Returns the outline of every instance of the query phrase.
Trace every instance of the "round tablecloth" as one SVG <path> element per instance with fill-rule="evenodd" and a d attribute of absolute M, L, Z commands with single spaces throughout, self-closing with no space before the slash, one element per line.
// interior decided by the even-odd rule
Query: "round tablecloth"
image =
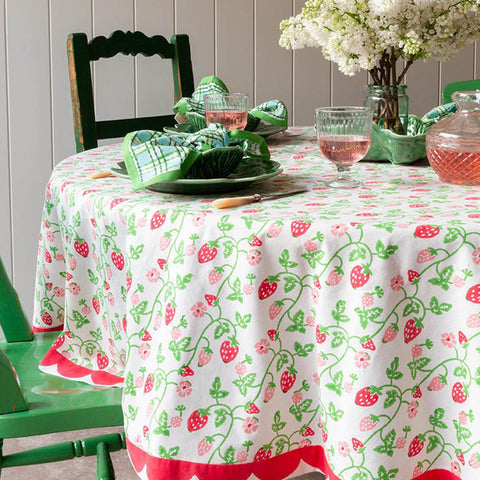
<path fill-rule="evenodd" d="M 480 188 L 441 184 L 428 165 L 406 166 L 361 162 L 353 170 L 366 186 L 356 190 L 333 190 L 322 183 L 334 174 L 334 166 L 320 156 L 311 128 L 294 128 L 269 140 L 272 158 L 283 165 L 282 175 L 252 185 L 245 193 L 283 191 L 306 185 L 308 193 L 227 210 L 214 210 L 209 203 L 217 196 L 181 196 L 132 190 L 128 180 L 114 177 L 92 180 L 90 173 L 105 170 L 122 159 L 121 146 L 106 146 L 67 158 L 55 168 L 48 184 L 40 235 L 34 321 L 36 331 L 58 329 L 62 332 L 40 366 L 44 371 L 102 385 L 123 385 L 125 426 L 131 460 L 142 478 L 187 480 L 195 474 L 201 480 L 247 479 L 251 474 L 270 480 L 286 478 L 303 460 L 309 470 L 321 469 L 334 480 L 478 479 L 480 462 Z"/>

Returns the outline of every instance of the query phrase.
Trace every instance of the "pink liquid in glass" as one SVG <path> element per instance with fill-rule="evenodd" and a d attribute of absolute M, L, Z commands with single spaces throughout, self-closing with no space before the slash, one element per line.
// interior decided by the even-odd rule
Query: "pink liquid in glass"
<path fill-rule="evenodd" d="M 242 129 L 246 126 L 247 122 L 247 110 L 206 110 L 205 112 L 207 125 L 211 123 L 219 123 L 221 124 L 230 130 L 238 129 Z"/>
<path fill-rule="evenodd" d="M 319 136 L 318 141 L 319 148 L 324 156 L 339 166 L 349 166 L 361 160 L 366 154 L 370 146 L 370 138 L 368 137 L 357 135 L 326 135 L 324 136 Z"/>
<path fill-rule="evenodd" d="M 470 149 L 461 150 L 461 142 L 457 141 L 459 148 L 431 147 L 427 147 L 427 156 L 430 164 L 439 177 L 441 181 L 454 184 L 471 185 L 480 185 L 480 150 L 474 150 Z"/>

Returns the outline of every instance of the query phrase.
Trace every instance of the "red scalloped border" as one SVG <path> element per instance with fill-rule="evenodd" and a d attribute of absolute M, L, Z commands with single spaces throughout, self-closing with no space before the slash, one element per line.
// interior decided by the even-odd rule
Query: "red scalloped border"
<path fill-rule="evenodd" d="M 52 346 L 47 353 L 39 365 L 41 370 L 47 373 L 56 373 L 51 369 L 56 367 L 56 372 L 61 376 L 70 379 L 81 379 L 81 380 L 94 385 L 103 386 L 122 386 L 124 382 L 123 378 L 109 373 L 107 372 L 94 370 L 75 364 L 61 354 Z"/>
<path fill-rule="evenodd" d="M 57 326 L 48 328 L 44 328 L 33 326 L 32 329 L 33 333 L 44 333 L 62 331 L 63 329 L 63 325 L 59 325 Z"/>
<path fill-rule="evenodd" d="M 261 480 L 283 480 L 290 476 L 298 467 L 301 460 L 312 467 L 312 472 L 319 470 L 328 475 L 329 480 L 340 480 L 333 472 L 327 462 L 323 446 L 310 446 L 296 449 L 263 461 L 239 464 L 224 464 L 220 465 L 206 464 L 154 457 L 135 445 L 126 438 L 126 442 L 129 455 L 136 472 L 140 472 L 146 467 L 147 478 L 153 480 L 190 480 L 195 475 L 201 480 L 224 480 L 228 479 L 247 480 L 252 474 Z M 462 480 L 458 476 L 444 469 L 436 469 L 423 473 L 414 480 Z"/>

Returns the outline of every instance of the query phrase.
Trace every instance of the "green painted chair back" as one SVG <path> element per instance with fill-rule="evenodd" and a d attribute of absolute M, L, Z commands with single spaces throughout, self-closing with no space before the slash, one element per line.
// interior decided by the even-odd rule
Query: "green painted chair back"
<path fill-rule="evenodd" d="M 457 91 L 467 91 L 480 90 L 480 79 L 475 79 L 473 80 L 469 80 L 449 83 L 444 86 L 442 93 L 443 102 L 446 103 L 452 102 L 451 94 Z"/>
<path fill-rule="evenodd" d="M 10 281 L 0 257 L 0 326 L 6 339 L 0 341 L 0 472 L 8 467 L 44 463 L 69 459 L 81 456 L 97 455 L 97 480 L 114 480 L 114 472 L 108 452 L 125 448 L 124 434 L 114 433 L 71 442 L 64 442 L 3 456 L 2 447 L 4 439 L 78 430 L 88 428 L 119 426 L 123 425 L 120 388 L 108 388 L 104 389 L 42 373 L 37 367 L 49 349 L 59 332 L 46 333 L 34 335 L 15 290 Z"/>
<path fill-rule="evenodd" d="M 97 147 L 99 139 L 122 137 L 131 131 L 142 129 L 162 130 L 166 126 L 172 126 L 176 123 L 173 114 L 148 117 L 101 121 L 96 121 L 90 62 L 112 57 L 120 53 L 133 56 L 140 54 L 147 56 L 157 55 L 164 59 L 171 59 L 173 72 L 174 90 L 172 97 L 172 107 L 177 100 L 183 96 L 191 96 L 194 90 L 192 66 L 189 39 L 187 35 L 175 35 L 171 37 L 170 42 L 164 37 L 159 35 L 148 37 L 139 31 L 131 32 L 114 31 L 109 37 L 99 36 L 88 41 L 86 34 L 82 33 L 69 34 L 67 41 L 67 49 L 75 136 L 77 152 Z"/>

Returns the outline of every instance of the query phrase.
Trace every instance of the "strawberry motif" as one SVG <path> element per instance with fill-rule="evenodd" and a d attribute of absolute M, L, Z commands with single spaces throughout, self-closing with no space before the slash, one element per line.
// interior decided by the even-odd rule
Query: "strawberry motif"
<path fill-rule="evenodd" d="M 254 235 L 250 237 L 248 242 L 250 246 L 260 246 L 262 245 L 262 241 L 255 235 Z"/>
<path fill-rule="evenodd" d="M 100 313 L 100 302 L 98 298 L 96 296 L 92 298 L 92 305 L 97 315 Z"/>
<path fill-rule="evenodd" d="M 74 241 L 74 248 L 77 252 L 77 253 L 86 258 L 88 256 L 89 252 L 89 248 L 88 244 L 85 240 L 81 239 L 79 239 Z"/>
<path fill-rule="evenodd" d="M 249 407 L 246 411 L 246 413 L 251 414 L 256 414 L 260 412 L 259 408 L 254 404 L 256 403 L 251 403 L 250 402 Z"/>
<path fill-rule="evenodd" d="M 115 250 L 113 253 L 112 251 L 111 258 L 113 263 L 116 268 L 121 271 L 124 268 L 125 264 L 124 257 L 122 253 L 117 253 Z"/>
<path fill-rule="evenodd" d="M 355 397 L 355 404 L 359 406 L 366 407 L 371 406 L 377 403 L 379 396 L 375 387 L 369 386 L 371 387 L 365 387 L 358 391 Z"/>
<path fill-rule="evenodd" d="M 151 231 L 152 230 L 157 229 L 161 227 L 164 223 L 166 219 L 166 214 L 163 212 L 159 211 L 155 212 L 151 219 L 150 224 Z"/>
<path fill-rule="evenodd" d="M 370 277 L 370 274 L 365 271 L 364 267 L 360 265 L 355 265 L 357 266 L 354 266 L 351 272 L 350 277 L 351 284 L 353 288 L 359 288 L 365 285 L 368 281 Z"/>
<path fill-rule="evenodd" d="M 146 437 L 149 431 L 149 427 L 145 425 L 144 425 L 142 430 L 144 438 L 145 437 Z"/>
<path fill-rule="evenodd" d="M 463 466 L 464 464 L 465 466 L 465 459 L 463 453 L 461 451 L 457 451 L 456 454 L 457 458 Z"/>
<path fill-rule="evenodd" d="M 210 306 L 214 306 L 217 302 L 217 298 L 215 295 L 207 294 L 205 295 L 205 299 L 208 305 Z"/>
<path fill-rule="evenodd" d="M 398 333 L 398 328 L 397 324 L 390 324 L 385 331 L 382 340 L 383 343 L 388 343 L 394 340 L 396 337 Z"/>
<path fill-rule="evenodd" d="M 192 370 L 190 366 L 186 365 L 181 368 L 180 375 L 183 377 L 192 376 L 194 375 L 194 371 Z"/>
<path fill-rule="evenodd" d="M 372 429 L 376 427 L 377 423 L 377 422 L 372 420 L 371 416 L 367 416 L 362 419 L 360 423 L 359 430 L 363 432 L 372 430 Z"/>
<path fill-rule="evenodd" d="M 409 319 L 406 323 L 404 329 L 404 337 L 405 343 L 408 343 L 414 339 L 420 334 L 422 330 L 422 326 L 421 322 L 415 319 Z"/>
<path fill-rule="evenodd" d="M 131 272 L 127 272 L 126 275 L 126 287 L 127 293 L 128 293 L 131 287 L 132 283 L 132 276 Z"/>
<path fill-rule="evenodd" d="M 423 238 L 423 239 L 427 238 L 432 238 L 436 236 L 440 233 L 440 229 L 439 227 L 435 227 L 431 225 L 420 225 L 416 227 L 415 231 L 414 236 L 418 238 Z"/>
<path fill-rule="evenodd" d="M 319 344 L 321 344 L 325 342 L 326 340 L 326 334 L 325 332 L 321 330 L 319 325 L 317 325 L 316 328 L 316 342 Z"/>
<path fill-rule="evenodd" d="M 269 309 L 269 316 L 272 321 L 281 311 L 283 306 L 283 303 L 279 301 L 273 303 L 272 304 Z"/>
<path fill-rule="evenodd" d="M 268 237 L 270 238 L 274 238 L 278 236 L 281 232 L 283 227 L 283 225 L 280 221 L 279 223 L 272 223 L 269 227 L 267 234 Z"/>
<path fill-rule="evenodd" d="M 65 335 L 62 334 L 58 336 L 52 345 L 51 349 L 57 349 L 61 347 L 64 344 L 65 340 Z"/>
<path fill-rule="evenodd" d="M 280 385 L 282 392 L 286 393 L 287 392 L 292 388 L 296 380 L 296 370 L 291 366 L 281 374 Z"/>
<path fill-rule="evenodd" d="M 453 385 L 452 390 L 452 399 L 457 403 L 463 403 L 467 400 L 467 396 L 464 390 L 464 386 L 461 382 L 457 382 Z"/>
<path fill-rule="evenodd" d="M 170 245 L 172 240 L 172 236 L 170 232 L 167 232 L 160 237 L 159 243 L 159 247 L 161 251 L 163 251 L 167 249 Z"/>
<path fill-rule="evenodd" d="M 198 430 L 202 428 L 207 424 L 208 420 L 208 409 L 197 409 L 192 412 L 187 421 L 187 427 L 188 431 L 192 432 Z"/>
<path fill-rule="evenodd" d="M 275 384 L 271 382 L 266 386 L 264 393 L 264 402 L 266 403 L 271 400 L 271 399 L 274 395 L 275 391 Z"/>
<path fill-rule="evenodd" d="M 311 436 L 313 436 L 315 434 L 312 428 L 308 426 L 304 428 L 301 435 L 304 437 Z"/>
<path fill-rule="evenodd" d="M 213 445 L 213 441 L 214 441 L 212 437 L 206 437 L 201 439 L 197 446 L 197 451 L 199 456 L 203 456 L 204 455 L 210 451 Z"/>
<path fill-rule="evenodd" d="M 311 226 L 311 222 L 306 222 L 302 220 L 296 220 L 292 222 L 290 227 L 291 229 L 292 236 L 297 237 L 301 236 L 301 235 L 305 234 L 310 227 Z"/>
<path fill-rule="evenodd" d="M 359 448 L 363 448 L 364 446 L 363 442 L 354 437 L 352 439 L 352 444 L 353 448 L 357 453 L 359 449 Z"/>
<path fill-rule="evenodd" d="M 170 302 L 166 305 L 165 317 L 165 321 L 166 325 L 169 325 L 174 318 L 176 310 L 172 305 Z"/>
<path fill-rule="evenodd" d="M 125 315 L 122 319 L 122 327 L 124 332 L 126 332 L 127 326 L 127 321 Z"/>
<path fill-rule="evenodd" d="M 269 338 L 271 341 L 275 341 L 277 338 L 277 330 L 273 329 L 269 329 L 267 332 L 267 334 Z"/>
<path fill-rule="evenodd" d="M 151 341 L 152 339 L 152 337 L 150 333 L 146 330 L 145 329 L 143 336 L 142 335 L 141 340 L 146 342 L 147 341 Z"/>
<path fill-rule="evenodd" d="M 365 349 L 373 351 L 377 350 L 376 349 L 376 347 L 372 339 L 371 338 L 367 338 L 365 342 L 361 343 L 361 346 Z"/>
<path fill-rule="evenodd" d="M 461 344 L 469 342 L 468 341 L 468 339 L 466 335 L 461 331 L 459 331 L 458 335 L 459 339 L 459 343 Z"/>
<path fill-rule="evenodd" d="M 315 287 L 319 289 L 321 289 L 321 283 L 319 278 L 316 274 L 314 277 L 314 282 L 313 282 Z"/>
<path fill-rule="evenodd" d="M 162 271 L 165 270 L 165 267 L 167 263 L 167 261 L 168 260 L 159 258 L 158 260 L 157 258 L 157 263 Z"/>
<path fill-rule="evenodd" d="M 73 278 L 73 275 L 68 272 L 66 274 L 66 280 L 69 281 Z"/>
<path fill-rule="evenodd" d="M 109 359 L 107 355 L 102 355 L 99 351 L 97 354 L 97 364 L 99 369 L 105 369 L 108 365 L 109 363 Z"/>
<path fill-rule="evenodd" d="M 408 454 L 409 457 L 413 457 L 417 455 L 423 450 L 424 446 L 424 439 L 423 441 L 424 436 L 422 435 L 416 435 L 409 445 Z"/>
<path fill-rule="evenodd" d="M 201 367 L 207 364 L 211 359 L 213 355 L 213 354 L 209 349 L 205 348 L 206 349 L 201 349 L 199 353 L 197 363 L 199 367 Z"/>
<path fill-rule="evenodd" d="M 41 318 L 44 324 L 48 325 L 48 326 L 52 325 L 53 321 L 52 317 L 49 312 L 47 312 L 45 311 L 42 315 L 41 313 Z"/>
<path fill-rule="evenodd" d="M 111 210 L 112 209 L 116 206 L 122 203 L 128 199 L 122 198 L 117 198 L 113 200 L 112 201 L 110 205 Z"/>
<path fill-rule="evenodd" d="M 234 360 L 236 357 L 239 351 L 239 347 L 236 343 L 236 341 L 233 345 L 230 340 L 226 340 L 221 344 L 220 351 L 220 355 L 224 363 L 228 363 Z"/>
<path fill-rule="evenodd" d="M 54 285 L 50 282 L 49 282 L 45 284 L 46 288 L 50 291 L 52 290 L 53 286 Z"/>
<path fill-rule="evenodd" d="M 258 290 L 258 296 L 260 300 L 266 299 L 267 298 L 274 294 L 277 289 L 278 285 L 277 281 L 279 277 L 275 276 L 270 276 L 263 280 Z"/>
<path fill-rule="evenodd" d="M 421 398 L 422 396 L 422 392 L 419 386 L 418 385 L 412 395 L 414 399 L 415 398 Z"/>
<path fill-rule="evenodd" d="M 336 269 L 333 269 L 329 274 L 327 278 L 327 285 L 331 286 L 335 286 L 340 283 L 340 282 L 343 278 L 343 274 L 338 273 Z"/>
<path fill-rule="evenodd" d="M 146 379 L 144 386 L 144 393 L 148 393 L 149 392 L 153 389 L 154 385 L 154 378 L 152 374 L 149 374 Z"/>
<path fill-rule="evenodd" d="M 439 391 L 443 389 L 445 387 L 446 383 L 445 378 L 442 376 L 438 375 L 438 376 L 433 377 L 429 384 L 427 388 L 430 391 Z"/>
<path fill-rule="evenodd" d="M 466 299 L 471 302 L 476 304 L 480 304 L 480 284 L 477 284 L 469 288 L 466 295 Z"/>
<path fill-rule="evenodd" d="M 433 249 L 427 248 L 428 249 L 424 249 L 418 253 L 417 258 L 417 263 L 425 263 L 434 259 L 436 253 L 432 253 Z"/>
<path fill-rule="evenodd" d="M 50 252 L 47 250 L 45 250 L 44 255 L 45 261 L 46 263 L 50 263 L 52 262 L 52 258 Z"/>
<path fill-rule="evenodd" d="M 254 461 L 256 462 L 258 461 L 262 461 L 266 460 L 270 458 L 272 454 L 272 451 L 269 445 L 265 445 L 261 447 L 260 447 L 256 453 L 254 457 Z"/>
<path fill-rule="evenodd" d="M 223 276 L 223 269 L 220 267 L 215 267 L 210 271 L 208 277 L 210 286 L 211 285 L 213 285 L 220 281 Z"/>
<path fill-rule="evenodd" d="M 201 248 L 199 249 L 198 254 L 198 259 L 199 263 L 206 263 L 212 261 L 216 256 L 218 252 L 216 247 L 218 243 L 214 242 L 208 242 L 204 244 L 203 244 Z"/>
<path fill-rule="evenodd" d="M 419 273 L 416 271 L 409 269 L 407 273 L 408 279 L 408 280 L 411 284 L 413 282 L 420 277 Z"/>

